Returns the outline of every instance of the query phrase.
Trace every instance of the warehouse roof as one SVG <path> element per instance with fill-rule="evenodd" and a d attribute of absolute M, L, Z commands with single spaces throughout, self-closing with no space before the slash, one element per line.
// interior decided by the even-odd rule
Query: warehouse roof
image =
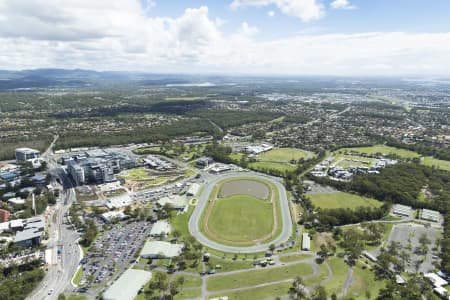
<path fill-rule="evenodd" d="M 169 223 L 167 221 L 163 220 L 160 220 L 155 223 L 154 223 L 152 228 L 150 232 L 150 236 L 159 236 L 164 234 L 168 234 L 171 232 L 171 228 Z"/>
<path fill-rule="evenodd" d="M 162 207 L 166 204 L 168 204 L 172 206 L 174 208 L 184 208 L 187 204 L 186 197 L 178 195 L 169 195 L 171 196 L 164 197 L 158 200 L 157 203 L 159 205 Z"/>
<path fill-rule="evenodd" d="M 118 280 L 113 283 L 104 294 L 102 299 L 109 300 L 131 300 L 135 298 L 139 291 L 144 285 L 147 282 L 151 279 L 151 272 L 135 269 L 130 268 L 123 273 Z"/>
<path fill-rule="evenodd" d="M 151 257 L 172 258 L 180 255 L 185 244 L 173 244 L 168 242 L 160 241 L 147 241 L 144 246 L 139 256 L 146 257 Z"/>

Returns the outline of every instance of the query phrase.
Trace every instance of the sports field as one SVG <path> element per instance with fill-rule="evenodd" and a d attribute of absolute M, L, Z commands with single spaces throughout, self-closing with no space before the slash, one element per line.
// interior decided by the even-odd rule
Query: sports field
<path fill-rule="evenodd" d="M 392 147 L 381 145 L 374 145 L 376 146 L 367 147 L 345 148 L 340 149 L 335 152 L 340 153 L 344 153 L 349 151 L 354 152 L 356 152 L 366 154 L 376 154 L 380 153 L 384 155 L 394 154 L 399 156 L 403 158 L 413 158 L 421 156 L 418 153 L 408 150 Z"/>
<path fill-rule="evenodd" d="M 311 200 L 314 206 L 319 208 L 326 209 L 346 208 L 355 209 L 362 206 L 369 207 L 380 207 L 383 203 L 374 199 L 361 196 L 353 194 L 342 192 L 336 192 L 338 193 L 314 194 L 308 194 L 308 196 Z"/>
<path fill-rule="evenodd" d="M 292 160 L 298 160 L 302 158 L 306 158 L 307 154 L 307 153 L 301 150 L 293 148 L 277 148 L 269 151 L 258 156 L 258 160 L 259 159 L 263 161 L 271 161 L 288 162 Z"/>
<path fill-rule="evenodd" d="M 439 169 L 450 171 L 450 161 L 448 161 L 436 159 L 432 157 L 424 157 L 422 161 L 422 163 L 423 165 L 432 167 L 433 166 Z"/>

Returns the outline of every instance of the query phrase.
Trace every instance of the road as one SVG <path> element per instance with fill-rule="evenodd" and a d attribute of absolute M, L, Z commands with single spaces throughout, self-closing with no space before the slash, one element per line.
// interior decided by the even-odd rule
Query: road
<path fill-rule="evenodd" d="M 292 236 L 292 222 L 288 200 L 285 189 L 280 180 L 273 177 L 253 172 L 248 172 L 244 173 L 240 172 L 233 172 L 217 176 L 206 183 L 203 191 L 188 223 L 190 233 L 202 244 L 206 246 L 223 252 L 240 253 L 250 253 L 267 251 L 271 243 L 272 244 L 278 244 L 286 242 Z M 269 180 L 276 186 L 279 191 L 282 220 L 282 232 L 278 237 L 269 243 L 267 243 L 246 247 L 236 247 L 224 245 L 210 240 L 200 231 L 199 223 L 202 213 L 207 205 L 209 196 L 211 193 L 213 188 L 219 181 L 230 178 L 237 177 L 247 177 L 249 176 L 265 180 Z"/>
<path fill-rule="evenodd" d="M 55 144 L 59 137 L 59 135 L 55 135 L 53 140 L 52 142 L 46 150 L 41 156 L 42 159 L 47 160 L 49 159 L 49 154 L 50 156 L 53 152 L 53 148 Z"/>
<path fill-rule="evenodd" d="M 51 250 L 53 264 L 48 266 L 48 271 L 40 284 L 30 295 L 27 299 L 40 299 L 50 300 L 57 299 L 59 294 L 64 292 L 66 289 L 71 287 L 71 279 L 79 264 L 80 258 L 80 250 L 78 246 L 77 240 L 79 236 L 72 228 L 65 225 L 63 219 L 70 206 L 75 199 L 75 191 L 69 178 L 63 169 L 60 168 L 52 170 L 51 174 L 57 174 L 64 188 L 57 203 L 50 214 L 48 219 L 49 225 L 48 233 L 49 237 L 47 248 Z"/>

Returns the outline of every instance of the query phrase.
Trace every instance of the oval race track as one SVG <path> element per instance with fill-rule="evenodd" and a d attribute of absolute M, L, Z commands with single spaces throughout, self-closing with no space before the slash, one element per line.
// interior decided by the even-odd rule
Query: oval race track
<path fill-rule="evenodd" d="M 205 183 L 205 187 L 202 193 L 199 197 L 198 202 L 189 220 L 188 226 L 191 234 L 193 236 L 203 245 L 223 252 L 242 253 L 250 253 L 267 251 L 271 243 L 276 245 L 288 241 L 292 234 L 292 221 L 287 197 L 285 189 L 280 180 L 274 177 L 254 172 L 232 172 L 226 174 L 214 176 L 209 182 Z M 214 186 L 220 181 L 236 177 L 253 177 L 268 180 L 278 188 L 282 220 L 282 231 L 280 235 L 270 242 L 246 247 L 237 247 L 224 245 L 209 239 L 200 231 L 199 223 L 203 210 L 207 207 L 208 200 Z"/>

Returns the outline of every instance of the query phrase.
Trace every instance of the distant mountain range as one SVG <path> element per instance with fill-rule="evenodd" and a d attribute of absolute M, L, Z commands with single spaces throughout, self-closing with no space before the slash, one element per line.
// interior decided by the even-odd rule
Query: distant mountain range
<path fill-rule="evenodd" d="M 201 86 L 226 85 L 232 83 L 247 84 L 263 84 L 272 83 L 279 84 L 302 85 L 309 88 L 314 87 L 325 87 L 329 88 L 344 87 L 356 88 L 361 87 L 393 87 L 406 86 L 441 85 L 450 86 L 450 80 L 441 78 L 413 78 L 364 77 L 308 76 L 257 76 L 201 75 L 175 74 L 156 74 L 140 72 L 120 72 L 108 71 L 104 72 L 80 69 L 53 69 L 39 69 L 16 71 L 0 70 L 0 91 L 31 90 L 54 88 L 106 88 L 152 86 L 169 86 L 176 87 Z"/>
<path fill-rule="evenodd" d="M 199 76 L 168 74 L 154 74 L 134 72 L 102 72 L 89 70 L 77 69 L 70 70 L 66 69 L 35 69 L 31 70 L 13 71 L 4 70 L 0 70 L 0 90 L 40 89 L 47 88 L 82 87 L 111 85 L 109 84 L 120 82 L 123 84 L 144 85 L 188 84 L 199 79 Z"/>

